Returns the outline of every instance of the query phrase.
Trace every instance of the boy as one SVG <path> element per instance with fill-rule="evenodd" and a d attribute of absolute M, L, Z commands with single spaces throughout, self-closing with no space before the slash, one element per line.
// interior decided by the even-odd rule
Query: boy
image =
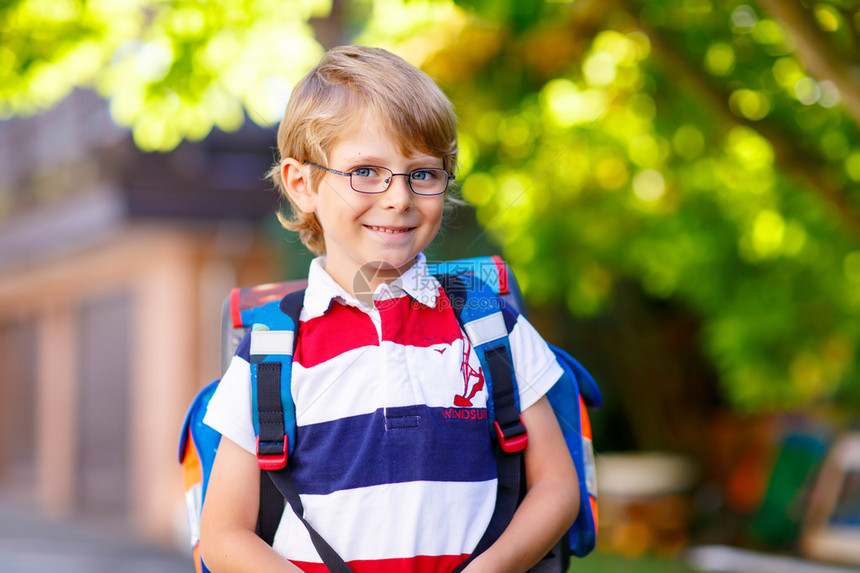
<path fill-rule="evenodd" d="M 296 407 L 297 438 L 289 463 L 309 521 L 354 571 L 450 571 L 468 558 L 486 529 L 496 502 L 496 467 L 486 416 L 487 395 L 478 361 L 441 287 L 428 272 L 422 252 L 439 230 L 456 161 L 456 121 L 449 101 L 427 75 L 385 50 L 359 47 L 333 48 L 295 88 L 278 131 L 280 159 L 271 176 L 292 205 L 294 218 L 284 221 L 318 257 L 311 265 L 293 360 L 292 391 Z M 247 337 L 211 400 L 205 421 L 223 435 L 211 475 L 202 519 L 201 552 L 211 571 L 325 571 L 304 527 L 287 506 L 271 548 L 255 535 L 260 480 L 251 415 Z M 555 545 L 576 518 L 579 500 L 576 471 L 545 393 L 562 373 L 544 342 L 523 317 L 512 316 L 511 345 L 529 443 L 524 453 L 527 494 L 499 540 L 469 563 L 465 571 L 527 571 Z M 451 416 L 452 409 L 474 408 L 475 416 Z"/>

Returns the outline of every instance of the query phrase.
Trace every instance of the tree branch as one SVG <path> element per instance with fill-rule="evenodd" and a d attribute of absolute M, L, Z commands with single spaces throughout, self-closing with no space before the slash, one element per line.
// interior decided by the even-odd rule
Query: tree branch
<path fill-rule="evenodd" d="M 812 191 L 830 208 L 833 214 L 855 237 L 860 238 L 860 211 L 850 201 L 844 190 L 834 181 L 833 174 L 826 169 L 827 162 L 806 148 L 799 146 L 794 135 L 786 133 L 777 125 L 766 120 L 752 121 L 735 115 L 729 107 L 729 92 L 716 85 L 696 66 L 681 55 L 685 52 L 672 44 L 658 31 L 639 21 L 638 26 L 649 38 L 655 57 L 662 62 L 666 71 L 681 84 L 694 93 L 706 106 L 719 114 L 717 124 L 745 126 L 757 132 L 769 142 L 774 150 L 776 162 L 783 171 Z"/>
<path fill-rule="evenodd" d="M 831 80 L 839 89 L 846 109 L 860 127 L 860 66 L 856 60 L 836 47 L 828 36 L 816 24 L 815 15 L 797 0 L 757 0 L 761 5 L 791 33 L 797 44 L 796 54 L 811 75 L 817 78 Z"/>

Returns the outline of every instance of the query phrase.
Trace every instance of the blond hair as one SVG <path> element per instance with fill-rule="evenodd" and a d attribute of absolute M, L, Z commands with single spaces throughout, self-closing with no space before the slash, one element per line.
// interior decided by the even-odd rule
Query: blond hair
<path fill-rule="evenodd" d="M 357 46 L 343 46 L 329 50 L 317 65 L 295 86 L 279 127 L 277 140 L 279 159 L 269 172 L 269 177 L 293 208 L 291 216 L 278 215 L 282 225 L 289 230 L 298 232 L 301 240 L 317 256 L 325 252 L 323 231 L 315 214 L 303 213 L 292 201 L 286 191 L 281 173 L 283 159 L 288 158 L 326 165 L 328 154 L 341 135 L 346 134 L 354 121 L 368 114 L 382 125 L 400 145 L 403 154 L 409 156 L 419 152 L 441 158 L 444 169 L 451 173 L 455 172 L 457 155 L 456 117 L 450 102 L 430 77 L 402 59 L 383 49 Z M 316 190 L 325 173 L 321 170 L 311 172 L 311 186 Z"/>

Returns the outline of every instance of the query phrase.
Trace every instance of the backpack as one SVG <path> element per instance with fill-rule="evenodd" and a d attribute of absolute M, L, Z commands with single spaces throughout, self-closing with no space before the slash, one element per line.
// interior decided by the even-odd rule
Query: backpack
<path fill-rule="evenodd" d="M 258 440 L 257 456 L 261 471 L 260 513 L 257 532 L 270 546 L 286 503 L 290 505 L 307 529 L 324 563 L 333 571 L 349 571 L 348 567 L 303 517 L 301 501 L 290 476 L 288 461 L 295 444 L 295 410 L 290 391 L 291 361 L 306 281 L 293 281 L 232 290 L 222 309 L 222 373 L 247 330 L 251 329 L 251 364 L 253 421 Z M 429 272 L 440 282 L 482 366 L 488 391 L 488 416 L 495 445 L 499 477 L 496 507 L 488 529 L 472 555 L 478 555 L 495 541 L 508 524 L 525 490 L 522 478 L 522 453 L 529 438 L 520 417 L 519 400 L 508 335 L 513 325 L 504 320 L 513 310 L 523 314 L 523 301 L 516 281 L 508 266 L 499 257 L 480 257 L 440 263 L 428 263 Z M 598 521 L 596 476 L 588 408 L 602 405 L 600 390 L 591 375 L 565 351 L 549 345 L 564 373 L 547 393 L 579 476 L 580 511 L 561 548 L 561 555 L 550 555 L 556 564 L 545 570 L 560 570 L 568 552 L 582 558 L 595 547 Z M 208 572 L 199 555 L 200 518 L 211 468 L 220 439 L 219 433 L 202 423 L 209 400 L 217 387 L 218 379 L 201 390 L 191 404 L 182 427 L 178 456 L 182 465 L 194 563 L 198 573 Z"/>

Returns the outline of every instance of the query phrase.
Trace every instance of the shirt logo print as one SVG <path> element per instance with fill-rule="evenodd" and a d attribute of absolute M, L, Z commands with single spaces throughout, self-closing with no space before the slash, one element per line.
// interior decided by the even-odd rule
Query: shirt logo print
<path fill-rule="evenodd" d="M 463 394 L 454 396 L 454 405 L 461 407 L 472 407 L 472 400 L 479 391 L 483 389 L 484 385 L 484 376 L 481 366 L 476 371 L 469 362 L 469 358 L 472 346 L 467 336 L 465 340 L 461 369 L 464 382 L 464 387 Z M 470 383 L 472 384 L 470 391 Z M 471 382 L 475 379 L 474 383 Z"/>

